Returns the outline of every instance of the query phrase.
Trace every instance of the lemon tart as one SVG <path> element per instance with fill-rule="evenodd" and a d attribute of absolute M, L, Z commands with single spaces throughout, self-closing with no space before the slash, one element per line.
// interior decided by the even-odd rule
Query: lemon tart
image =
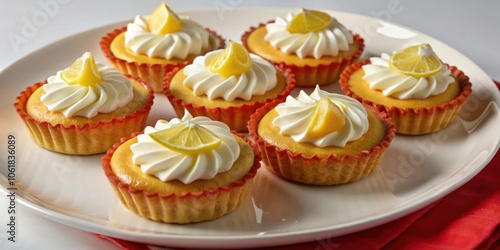
<path fill-rule="evenodd" d="M 162 92 L 161 82 L 164 76 L 173 69 L 182 67 L 191 62 L 195 57 L 216 49 L 223 48 L 225 43 L 224 39 L 214 31 L 202 26 L 187 16 L 178 15 L 169 8 L 165 3 L 161 3 L 151 15 L 139 15 L 125 27 L 119 28 L 109 33 L 101 39 L 100 44 L 101 49 L 108 60 L 112 64 L 119 70 L 124 73 L 139 77 L 149 83 L 155 92 Z"/>
<path fill-rule="evenodd" d="M 242 35 L 241 40 L 250 53 L 254 53 L 277 65 L 283 65 L 292 70 L 296 76 L 296 85 L 302 87 L 313 87 L 317 85 L 333 84 L 337 81 L 342 71 L 349 65 L 357 61 L 365 49 L 364 41 L 359 35 L 354 34 L 336 19 L 325 12 L 314 10 L 303 9 L 298 13 L 290 13 L 284 17 L 278 17 L 274 20 L 261 24 L 257 27 L 252 27 Z"/>
<path fill-rule="evenodd" d="M 192 117 L 187 110 L 181 119 L 175 118 L 169 121 L 159 120 L 154 127 L 148 126 L 143 133 L 137 133 L 125 138 L 111 148 L 103 158 L 102 166 L 107 177 L 117 196 L 125 207 L 143 217 L 151 220 L 169 223 L 192 223 L 216 219 L 238 208 L 246 198 L 251 188 L 254 177 L 260 165 L 260 155 L 243 135 L 233 132 L 223 123 L 211 120 L 207 117 Z"/>
<path fill-rule="evenodd" d="M 407 47 L 395 52 L 391 55 L 385 53 L 378 57 L 374 57 L 352 65 L 345 70 L 341 76 L 340 83 L 344 93 L 363 102 L 373 106 L 388 113 L 395 123 L 397 132 L 402 134 L 419 135 L 439 131 L 449 126 L 456 118 L 467 98 L 472 93 L 472 85 L 466 75 L 456 67 L 448 65 L 442 62 L 429 44 L 418 44 Z"/>
<path fill-rule="evenodd" d="M 206 116 L 225 123 L 232 129 L 241 132 L 247 132 L 247 123 L 251 114 L 266 103 L 275 100 L 282 101 L 295 88 L 295 81 L 294 76 L 290 71 L 276 67 L 267 61 L 256 55 L 249 53 L 241 44 L 231 41 L 225 49 L 217 50 L 196 58 L 192 64 L 167 74 L 164 80 L 164 91 L 171 104 L 179 117 L 183 115 L 185 109 L 195 116 Z"/>
<path fill-rule="evenodd" d="M 66 154 L 85 155 L 103 153 L 121 138 L 132 133 L 143 129 L 154 99 L 153 90 L 141 79 L 123 75 L 114 68 L 100 63 L 95 63 L 92 53 L 86 52 L 69 67 L 48 78 L 46 81 L 37 83 L 21 92 L 14 105 L 36 144 L 48 150 Z"/>
<path fill-rule="evenodd" d="M 323 91 L 317 86 L 309 96 L 302 89 L 297 97 L 288 96 L 285 102 L 267 104 L 251 116 L 248 126 L 250 135 L 256 144 L 263 158 L 263 162 L 267 168 L 275 174 L 291 181 L 314 185 L 332 185 L 356 181 L 372 173 L 379 165 L 395 134 L 394 124 L 386 114 L 377 110 L 370 106 L 365 106 L 356 100 L 347 96 Z"/>

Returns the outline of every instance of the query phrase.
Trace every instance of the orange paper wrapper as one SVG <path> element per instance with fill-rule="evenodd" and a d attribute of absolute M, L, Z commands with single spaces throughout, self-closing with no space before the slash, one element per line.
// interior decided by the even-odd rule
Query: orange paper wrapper
<path fill-rule="evenodd" d="M 240 206 L 246 198 L 252 187 L 253 180 L 260 165 L 261 158 L 259 153 L 252 144 L 242 134 L 236 134 L 251 145 L 255 153 L 254 164 L 249 172 L 240 180 L 231 183 L 227 186 L 219 187 L 212 190 L 205 190 L 198 192 L 187 192 L 183 194 L 172 194 L 166 195 L 159 193 L 150 193 L 143 190 L 139 190 L 125 183 L 121 182 L 111 169 L 110 161 L 113 154 L 121 144 L 136 136 L 141 133 L 135 133 L 128 137 L 123 138 L 110 149 L 103 158 L 102 162 L 102 166 L 109 182 L 120 200 L 124 206 L 133 212 L 145 218 L 160 222 L 184 224 L 212 220 L 220 217 L 234 210 Z"/>
<path fill-rule="evenodd" d="M 346 67 L 358 61 L 362 54 L 365 48 L 364 39 L 357 34 L 353 34 L 354 42 L 358 44 L 358 50 L 353 56 L 340 58 L 338 61 L 334 61 L 328 64 L 322 64 L 315 66 L 303 65 L 305 66 L 298 66 L 282 62 L 278 62 L 269 60 L 271 63 L 288 68 L 295 74 L 297 87 L 314 87 L 317 85 L 325 85 L 337 82 L 341 74 Z M 249 52 L 254 53 L 248 46 L 247 41 L 250 34 L 255 30 L 266 25 L 267 23 L 261 23 L 256 27 L 251 27 L 241 36 L 241 40 Z M 269 21 L 269 23 L 275 21 Z"/>
<path fill-rule="evenodd" d="M 167 74 L 164 80 L 164 92 L 170 102 L 178 117 L 182 117 L 186 108 L 193 116 L 206 116 L 214 120 L 220 121 L 228 125 L 233 130 L 240 132 L 248 132 L 247 123 L 250 118 L 250 115 L 265 104 L 274 100 L 282 103 L 295 87 L 295 81 L 294 74 L 292 74 L 290 69 L 284 69 L 280 67 L 276 67 L 285 75 L 286 84 L 285 89 L 278 95 L 271 98 L 267 98 L 265 101 L 261 101 L 244 104 L 240 106 L 233 106 L 222 108 L 210 108 L 203 106 L 198 106 L 175 97 L 171 92 L 169 86 L 172 78 L 180 69 L 175 70 Z"/>
<path fill-rule="evenodd" d="M 162 81 L 166 74 L 176 68 L 182 68 L 193 61 L 187 60 L 181 63 L 173 64 L 152 64 L 131 62 L 115 57 L 110 49 L 110 45 L 114 38 L 127 30 L 127 27 L 122 27 L 115 30 L 101 38 L 100 45 L 101 49 L 108 61 L 122 73 L 138 77 L 146 81 L 152 87 L 154 92 L 159 93 L 163 92 Z M 207 28 L 206 29 L 211 35 L 216 36 L 219 40 L 219 47 L 216 49 L 221 49 L 225 47 L 225 42 L 224 38 L 215 32 Z"/>
<path fill-rule="evenodd" d="M 448 103 L 422 108 L 407 108 L 389 107 L 371 102 L 360 97 L 350 90 L 348 86 L 348 81 L 351 74 L 360 69 L 363 65 L 371 63 L 368 59 L 350 66 L 342 73 L 340 81 L 341 89 L 345 94 L 377 109 L 387 112 L 396 125 L 396 132 L 402 134 L 415 135 L 419 135 L 431 133 L 439 131 L 449 126 L 456 118 L 467 98 L 472 92 L 472 85 L 467 76 L 455 66 L 445 65 L 450 69 L 452 77 L 459 83 L 461 90 L 460 94 Z"/>
<path fill-rule="evenodd" d="M 395 129 L 394 124 L 386 114 L 376 110 L 370 106 L 364 106 L 377 115 L 377 117 L 386 125 L 385 137 L 380 143 L 368 150 L 364 150 L 356 154 L 347 154 L 341 157 L 333 153 L 327 157 L 320 157 L 318 154 L 311 157 L 306 156 L 299 152 L 294 152 L 285 148 L 280 148 L 262 139 L 257 131 L 259 123 L 263 116 L 275 107 L 278 103 L 274 102 L 265 105 L 252 115 L 248 124 L 249 134 L 261 153 L 263 162 L 270 171 L 277 175 L 289 180 L 302 183 L 314 185 L 332 185 L 346 183 L 356 181 L 372 173 L 379 165 L 386 151 L 395 135 Z"/>
<path fill-rule="evenodd" d="M 149 99 L 143 108 L 138 110 L 123 117 L 100 121 L 94 124 L 87 123 L 81 126 L 73 125 L 65 128 L 62 124 L 52 125 L 48 122 L 43 122 L 35 120 L 28 115 L 25 104 L 33 93 L 39 88 L 48 82 L 39 82 L 32 86 L 28 87 L 17 97 L 14 106 L 29 132 L 32 139 L 39 146 L 48 150 L 60 153 L 75 155 L 88 155 L 106 152 L 109 148 L 123 137 L 137 131 L 141 131 L 145 126 L 146 120 L 153 104 L 154 94 L 151 88 L 140 79 L 126 76 L 141 83 L 149 92 Z"/>

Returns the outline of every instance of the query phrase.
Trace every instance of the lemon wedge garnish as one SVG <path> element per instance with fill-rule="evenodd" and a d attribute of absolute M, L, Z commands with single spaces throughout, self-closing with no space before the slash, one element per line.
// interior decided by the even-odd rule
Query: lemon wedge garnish
<path fill-rule="evenodd" d="M 152 139 L 164 146 L 175 151 L 189 154 L 193 154 L 206 152 L 219 146 L 222 141 L 219 137 L 205 127 L 192 123 L 187 122 L 173 126 L 167 129 L 162 130 L 149 134 Z"/>
<path fill-rule="evenodd" d="M 389 62 L 390 67 L 399 71 L 404 74 L 411 76 L 418 77 L 426 77 L 431 76 L 441 71 L 443 64 L 433 50 L 429 44 L 421 44 L 417 45 L 411 46 L 396 52 L 390 57 Z"/>
<path fill-rule="evenodd" d="M 291 33 L 303 33 L 314 32 L 319 31 L 324 29 L 330 25 L 332 19 L 330 15 L 324 12 L 313 10 L 309 10 L 302 8 L 300 13 L 299 13 L 292 19 L 288 25 L 287 30 Z"/>
<path fill-rule="evenodd" d="M 102 82 L 101 76 L 98 70 L 92 52 L 85 52 L 80 58 L 76 59 L 74 63 L 69 67 L 63 70 L 61 74 L 61 78 L 70 85 L 77 84 L 84 86 L 93 86 Z"/>
<path fill-rule="evenodd" d="M 161 3 L 153 12 L 150 16 L 147 21 L 147 26 L 150 32 L 156 34 L 163 34 L 174 33 L 182 29 L 182 22 L 179 16 L 176 15 L 165 3 Z"/>
<path fill-rule="evenodd" d="M 345 117 L 343 113 L 339 107 L 327 97 L 323 97 L 316 103 L 316 108 L 309 122 L 306 132 L 306 136 L 314 138 L 319 138 L 324 136 L 330 133 L 341 130 L 345 124 Z"/>
<path fill-rule="evenodd" d="M 219 74 L 227 78 L 228 77 L 234 75 L 239 75 L 245 73 L 249 71 L 251 67 L 252 61 L 248 52 L 241 44 L 235 42 L 230 40 L 228 46 L 224 50 L 224 51 L 215 57 L 213 59 L 209 64 L 209 68 L 211 72 L 215 74 Z"/>

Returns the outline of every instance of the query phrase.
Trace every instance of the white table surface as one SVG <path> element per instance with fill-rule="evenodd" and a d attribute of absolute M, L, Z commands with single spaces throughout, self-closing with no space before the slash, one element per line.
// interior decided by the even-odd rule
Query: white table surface
<path fill-rule="evenodd" d="M 467 0 L 444 1 L 422 0 L 418 1 L 412 0 L 340 0 L 330 1 L 312 0 L 302 1 L 298 0 L 288 1 L 258 0 L 249 1 L 237 0 L 211 0 L 207 1 L 195 0 L 169 0 L 168 5 L 176 11 L 222 7 L 224 11 L 229 11 L 233 8 L 258 7 L 303 7 L 313 9 L 326 9 L 360 14 L 400 24 L 434 37 L 461 52 L 475 63 L 494 79 L 500 79 L 500 49 L 498 45 L 500 41 L 500 15 L 500 1 L 494 0 L 471 1 Z M 13 1 L 1 0 L 0 5 L 0 71 L 17 60 L 44 46 L 67 36 L 92 28 L 119 21 L 130 19 L 138 14 L 148 14 L 162 1 L 114 0 L 31 0 Z M 16 239 L 16 243 L 9 242 L 3 229 L 0 234 L 0 249 L 118 249 L 114 245 L 87 232 L 56 223 L 34 213 L 24 206 L 18 206 L 16 211 L 18 220 Z M 0 225 L 5 225 L 8 219 L 7 208 L 8 200 L 4 194 L 0 198 Z M 41 19 L 28 36 L 23 37 L 22 30 L 26 23 L 44 15 L 39 13 L 44 11 L 46 19 Z M 22 36 L 22 40 L 13 41 L 15 35 Z M 391 4 L 399 11 L 391 11 Z"/>

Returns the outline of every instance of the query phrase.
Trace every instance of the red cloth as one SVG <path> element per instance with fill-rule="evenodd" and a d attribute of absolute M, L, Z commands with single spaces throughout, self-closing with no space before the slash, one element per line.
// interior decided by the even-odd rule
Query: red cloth
<path fill-rule="evenodd" d="M 294 250 L 307 249 L 427 249 L 500 249 L 500 153 L 498 152 L 485 168 L 471 180 L 453 192 L 436 202 L 420 210 L 394 221 L 366 230 L 343 236 L 316 241 L 280 247 L 264 248 L 265 249 L 290 249 Z M 142 250 L 151 249 L 146 245 L 130 242 L 96 234 L 97 236 L 111 241 L 124 250 Z M 496 83 L 500 90 L 500 83 Z"/>

